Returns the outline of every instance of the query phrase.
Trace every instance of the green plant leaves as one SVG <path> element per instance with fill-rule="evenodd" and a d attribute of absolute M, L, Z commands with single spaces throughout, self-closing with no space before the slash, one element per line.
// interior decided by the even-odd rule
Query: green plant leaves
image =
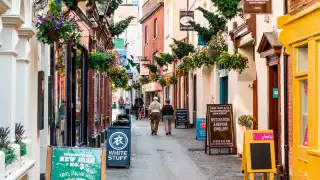
<path fill-rule="evenodd" d="M 120 35 L 126 30 L 130 23 L 135 17 L 131 16 L 130 16 L 126 18 L 125 19 L 118 22 L 114 24 L 112 24 L 108 27 L 112 37 L 118 37 Z"/>
<path fill-rule="evenodd" d="M 173 38 L 174 43 L 170 45 L 171 48 L 173 53 L 178 59 L 182 59 L 184 57 L 189 55 L 189 53 L 191 53 L 195 51 L 194 46 L 190 44 L 184 42 L 178 41 L 177 40 Z"/>

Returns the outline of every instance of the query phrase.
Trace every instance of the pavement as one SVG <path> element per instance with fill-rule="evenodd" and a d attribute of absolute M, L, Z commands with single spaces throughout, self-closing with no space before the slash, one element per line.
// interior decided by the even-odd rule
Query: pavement
<path fill-rule="evenodd" d="M 163 124 L 160 125 L 158 135 L 156 136 L 151 136 L 151 133 L 148 120 L 144 120 L 136 121 L 133 117 L 132 132 L 132 143 L 131 166 L 128 168 L 107 168 L 107 179 L 116 180 L 239 180 L 243 179 L 241 171 L 241 159 L 234 155 L 208 155 L 204 153 L 204 142 L 195 140 L 196 129 L 174 129 L 174 125 L 171 137 L 165 135 Z"/>

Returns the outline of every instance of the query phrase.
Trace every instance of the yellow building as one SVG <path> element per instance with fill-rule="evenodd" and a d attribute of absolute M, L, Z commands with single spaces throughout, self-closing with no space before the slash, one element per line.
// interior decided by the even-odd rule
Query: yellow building
<path fill-rule="evenodd" d="M 320 2 L 315 0 L 306 2 L 302 1 L 289 1 L 289 14 L 278 18 L 278 28 L 282 30 L 279 37 L 280 41 L 285 47 L 286 54 L 289 54 L 288 66 L 289 74 L 289 101 L 288 105 L 289 113 L 289 121 L 292 120 L 292 128 L 289 137 L 292 136 L 292 140 L 290 144 L 290 149 L 292 150 L 291 159 L 292 164 L 291 169 L 291 173 L 293 180 L 316 180 L 320 179 L 319 175 L 320 159 L 320 126 L 319 105 L 320 101 L 318 96 L 320 88 L 318 88 L 319 81 L 320 51 Z M 292 119 L 290 118 L 292 114 Z"/>

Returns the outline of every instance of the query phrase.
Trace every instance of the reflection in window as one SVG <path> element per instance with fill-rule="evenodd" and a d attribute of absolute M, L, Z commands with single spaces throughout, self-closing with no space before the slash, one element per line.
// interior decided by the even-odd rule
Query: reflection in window
<path fill-rule="evenodd" d="M 308 146 L 308 80 L 303 80 L 301 81 L 300 82 L 301 100 L 301 104 L 300 111 L 301 115 L 300 120 L 301 125 L 300 136 L 300 143 L 305 146 Z"/>
<path fill-rule="evenodd" d="M 304 46 L 297 47 L 297 71 L 300 72 L 304 72 L 308 71 L 308 45 L 302 45 Z"/>

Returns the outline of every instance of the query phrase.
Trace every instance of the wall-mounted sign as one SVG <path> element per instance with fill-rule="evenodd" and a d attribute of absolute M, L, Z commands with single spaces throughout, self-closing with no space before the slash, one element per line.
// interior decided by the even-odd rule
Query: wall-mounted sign
<path fill-rule="evenodd" d="M 244 0 L 243 9 L 245 14 L 271 14 L 272 12 L 272 0 Z"/>
<path fill-rule="evenodd" d="M 121 66 L 122 66 L 126 64 L 127 62 L 126 63 L 127 59 L 127 51 L 125 50 L 116 50 L 117 55 L 119 58 L 118 62 L 116 63 Z"/>
<path fill-rule="evenodd" d="M 125 43 L 124 38 L 115 38 L 114 41 L 114 49 L 125 49 Z"/>
<path fill-rule="evenodd" d="M 254 173 L 264 173 L 265 179 L 269 172 L 269 179 L 274 179 L 274 173 L 276 172 L 274 142 L 274 136 L 272 130 L 246 130 L 244 134 L 243 148 L 242 161 L 242 169 L 244 173 L 244 179 L 247 179 L 254 180 Z"/>
<path fill-rule="evenodd" d="M 273 98 L 276 98 L 274 99 L 278 98 L 279 94 L 278 95 L 279 91 L 278 93 L 278 88 L 273 88 Z"/>
<path fill-rule="evenodd" d="M 194 21 L 194 11 L 180 11 L 180 31 L 193 31 L 194 29 L 189 22 L 192 21 Z"/>

